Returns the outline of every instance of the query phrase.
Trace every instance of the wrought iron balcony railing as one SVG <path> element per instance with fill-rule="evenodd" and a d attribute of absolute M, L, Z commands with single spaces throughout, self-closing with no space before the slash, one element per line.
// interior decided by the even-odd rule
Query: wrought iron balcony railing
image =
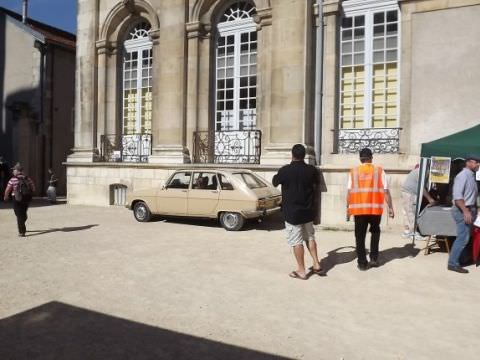
<path fill-rule="evenodd" d="M 148 158 L 151 154 L 151 134 L 136 134 L 132 135 L 101 135 L 101 160 L 107 162 L 132 162 L 141 163 L 148 162 Z"/>
<path fill-rule="evenodd" d="M 365 128 L 363 129 L 340 129 L 334 130 L 336 140 L 335 153 L 346 154 L 353 153 L 357 154 L 362 148 L 369 147 L 374 153 L 389 154 L 399 153 L 400 149 L 400 132 L 401 128 Z"/>
<path fill-rule="evenodd" d="M 194 163 L 208 163 L 227 164 L 231 163 L 252 164 L 259 164 L 261 153 L 261 131 L 256 130 L 240 131 L 212 131 L 194 132 Z"/>

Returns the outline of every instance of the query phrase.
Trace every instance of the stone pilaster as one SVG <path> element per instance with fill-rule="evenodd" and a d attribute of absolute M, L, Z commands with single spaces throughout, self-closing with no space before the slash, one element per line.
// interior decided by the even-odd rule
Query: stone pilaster
<path fill-rule="evenodd" d="M 98 0 L 78 0 L 78 19 L 76 61 L 76 85 L 75 126 L 74 143 L 73 154 L 68 157 L 67 162 L 92 162 L 96 153 L 96 125 L 95 121 L 96 115 L 96 94 L 95 43 L 92 39 L 96 39 L 97 30 L 98 6 Z"/>
<path fill-rule="evenodd" d="M 187 45 L 187 84 L 186 107 L 186 145 L 193 153 L 194 132 L 199 130 L 198 123 L 198 112 L 199 76 L 199 68 L 200 56 L 199 48 L 200 38 L 204 32 L 203 27 L 200 22 L 186 23 Z M 191 153 L 192 161 L 195 154 Z"/>
<path fill-rule="evenodd" d="M 182 163 L 191 162 L 186 144 L 186 123 L 185 96 L 186 92 L 185 69 L 185 6 L 182 1 L 174 0 L 164 0 L 158 4 L 158 13 L 160 17 L 160 27 L 157 41 L 154 41 L 154 88 L 153 111 L 154 121 L 152 125 L 152 154 L 148 160 L 152 163 Z"/>
<path fill-rule="evenodd" d="M 291 157 L 290 153 L 292 145 L 298 143 L 305 143 L 305 125 L 306 121 L 305 104 L 307 49 L 306 50 L 307 34 L 305 24 L 308 22 L 306 18 L 309 13 L 306 8 L 310 6 L 310 1 L 300 0 L 293 0 L 286 2 L 275 2 L 272 10 L 271 49 L 261 48 L 261 51 L 271 51 L 271 69 L 260 69 L 260 71 L 271 71 L 271 82 L 269 87 L 263 91 L 270 91 L 271 101 L 270 106 L 271 118 L 269 128 L 263 139 L 263 152 L 261 162 L 265 164 L 283 164 L 289 161 Z"/>
<path fill-rule="evenodd" d="M 324 55 L 323 61 L 324 65 L 323 74 L 323 100 L 322 133 L 322 160 L 328 162 L 334 149 L 334 134 L 333 130 L 337 127 L 337 91 L 338 76 L 337 67 L 338 47 L 338 24 L 340 13 L 340 2 L 337 0 L 326 0 L 323 5 L 324 27 L 324 39 L 323 43 L 324 49 L 323 53 Z"/>
<path fill-rule="evenodd" d="M 98 72 L 97 85 L 97 142 L 101 147 L 101 135 L 108 135 L 107 130 L 107 106 L 106 102 L 107 86 L 108 81 L 107 77 L 108 75 L 107 66 L 108 60 L 107 58 L 111 50 L 109 42 L 105 40 L 96 42 L 97 56 L 97 70 Z"/>

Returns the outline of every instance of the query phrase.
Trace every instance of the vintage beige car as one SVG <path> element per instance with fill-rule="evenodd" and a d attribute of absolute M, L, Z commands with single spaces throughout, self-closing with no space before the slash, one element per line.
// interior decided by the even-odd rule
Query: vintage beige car
<path fill-rule="evenodd" d="M 261 218 L 280 210 L 281 194 L 275 187 L 249 170 L 233 169 L 229 170 L 207 169 L 196 169 L 192 170 L 178 170 L 167 180 L 166 185 L 160 188 L 145 189 L 131 192 L 127 197 L 127 207 L 132 210 L 137 221 L 144 222 L 149 221 L 152 215 L 181 216 L 218 219 L 223 227 L 229 231 L 236 231 L 242 228 L 246 219 L 252 219 Z"/>

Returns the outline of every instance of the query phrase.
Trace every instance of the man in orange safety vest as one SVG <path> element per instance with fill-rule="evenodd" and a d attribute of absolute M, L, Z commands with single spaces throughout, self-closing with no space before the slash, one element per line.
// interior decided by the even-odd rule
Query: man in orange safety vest
<path fill-rule="evenodd" d="M 380 238 L 380 224 L 385 202 L 387 202 L 389 215 L 392 219 L 394 215 L 391 196 L 388 187 L 387 179 L 384 170 L 379 166 L 372 165 L 373 153 L 369 148 L 365 148 L 360 151 L 360 160 L 362 164 L 350 170 L 348 185 L 348 189 L 347 206 L 348 216 L 354 216 L 355 228 L 356 250 L 357 254 L 358 268 L 363 271 L 371 267 L 378 267 L 379 242 Z M 368 226 L 370 229 L 371 236 L 370 255 L 370 263 L 367 262 L 365 244 L 365 240 Z"/>

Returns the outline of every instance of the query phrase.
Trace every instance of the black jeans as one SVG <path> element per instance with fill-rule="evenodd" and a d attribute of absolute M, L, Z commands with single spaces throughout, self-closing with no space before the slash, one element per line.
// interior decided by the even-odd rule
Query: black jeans
<path fill-rule="evenodd" d="M 29 203 L 17 202 L 19 201 L 13 200 L 13 204 L 14 212 L 17 218 L 17 220 L 18 230 L 19 234 L 25 234 L 26 232 L 26 227 L 25 223 L 28 218 L 27 214 L 28 206 L 29 208 Z"/>
<path fill-rule="evenodd" d="M 378 260 L 379 249 L 380 231 L 380 227 L 381 215 L 357 215 L 354 217 L 355 225 L 355 235 L 356 243 L 357 261 L 360 266 L 366 266 L 368 262 L 366 257 L 365 240 L 368 226 L 370 225 L 371 240 L 370 251 L 370 260 L 374 261 Z"/>

